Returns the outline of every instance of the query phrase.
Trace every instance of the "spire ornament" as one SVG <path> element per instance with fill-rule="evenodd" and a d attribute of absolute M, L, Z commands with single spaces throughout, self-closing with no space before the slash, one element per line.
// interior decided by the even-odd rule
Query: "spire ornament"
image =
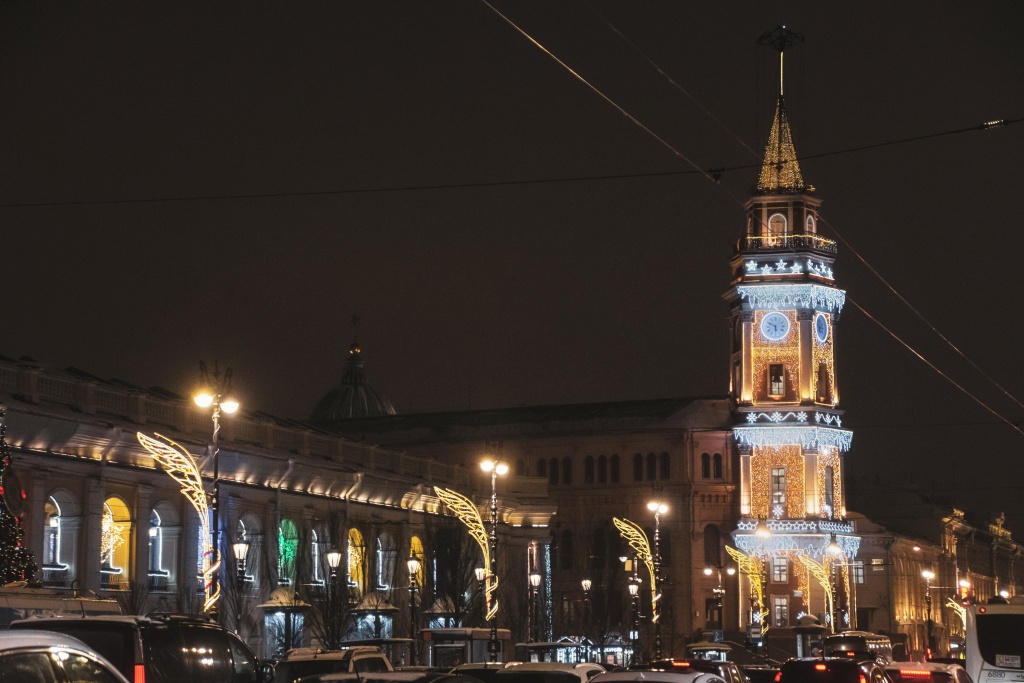
<path fill-rule="evenodd" d="M 757 194 L 801 193 L 808 189 L 802 177 L 794 146 L 784 99 L 784 56 L 786 48 L 804 42 L 804 36 L 791 31 L 784 26 L 779 26 L 773 30 L 765 33 L 757 41 L 759 45 L 765 45 L 779 52 L 779 93 L 774 118 L 765 151 L 764 159 L 756 188 Z"/>

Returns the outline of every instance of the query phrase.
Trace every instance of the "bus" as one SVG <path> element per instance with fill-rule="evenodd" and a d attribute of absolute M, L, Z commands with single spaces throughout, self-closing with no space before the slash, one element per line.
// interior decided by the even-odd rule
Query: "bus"
<path fill-rule="evenodd" d="M 847 631 L 825 636 L 822 640 L 822 651 L 824 657 L 857 657 L 874 660 L 880 665 L 890 664 L 893 660 L 892 644 L 888 636 L 861 631 Z"/>
<path fill-rule="evenodd" d="M 966 607 L 965 665 L 968 673 L 974 683 L 1001 683 L 1024 682 L 1024 603 L 1024 596 L 1015 596 L 1007 602 L 972 605 Z"/>

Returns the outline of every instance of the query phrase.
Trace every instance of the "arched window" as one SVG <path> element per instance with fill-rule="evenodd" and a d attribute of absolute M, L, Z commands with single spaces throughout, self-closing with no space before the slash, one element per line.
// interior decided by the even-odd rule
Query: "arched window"
<path fill-rule="evenodd" d="M 593 456 L 589 455 L 585 457 L 584 464 L 584 483 L 594 483 L 595 475 L 595 464 Z"/>
<path fill-rule="evenodd" d="M 568 530 L 564 530 L 561 535 L 561 541 L 559 551 L 561 556 L 560 561 L 563 568 L 572 568 L 574 556 L 573 541 L 572 533 Z"/>
<path fill-rule="evenodd" d="M 635 453 L 633 460 L 633 467 L 634 481 L 642 481 L 643 479 L 644 466 L 643 461 L 643 455 L 639 453 Z"/>
<path fill-rule="evenodd" d="M 620 459 L 618 454 L 613 454 L 610 458 L 610 479 L 612 483 L 618 483 L 620 480 Z"/>
<path fill-rule="evenodd" d="M 647 453 L 647 481 L 653 481 L 656 479 L 657 463 L 657 459 L 655 453 Z"/>
<path fill-rule="evenodd" d="M 390 590 L 394 581 L 394 573 L 397 547 L 393 538 L 388 532 L 383 532 L 377 537 L 376 560 L 376 582 L 378 590 Z"/>
<path fill-rule="evenodd" d="M 701 476 L 706 479 L 711 477 L 711 458 L 710 454 L 704 452 L 701 457 Z"/>
<path fill-rule="evenodd" d="M 722 455 L 719 453 L 715 453 L 713 457 L 713 477 L 716 479 L 720 479 L 723 477 L 722 462 Z"/>
<path fill-rule="evenodd" d="M 537 460 L 536 471 L 536 477 L 547 477 L 547 470 L 546 461 L 544 458 L 540 458 Z"/>
<path fill-rule="evenodd" d="M 117 497 L 109 497 L 104 503 L 101 521 L 101 588 L 108 590 L 127 590 L 129 583 L 128 569 L 130 560 L 130 549 L 132 534 L 132 524 L 129 510 L 124 501 Z"/>
<path fill-rule="evenodd" d="M 721 565 L 721 533 L 717 525 L 709 524 L 703 531 L 704 560 L 705 566 L 712 567 L 717 567 Z"/>
<path fill-rule="evenodd" d="M 768 245 L 780 245 L 787 234 L 787 221 L 784 215 L 777 213 L 769 217 L 768 228 L 768 238 L 766 241 Z"/>
<path fill-rule="evenodd" d="M 324 577 L 324 568 L 326 564 L 325 557 L 325 547 L 326 543 L 321 541 L 316 528 L 310 530 L 310 547 L 311 565 L 312 569 L 311 576 L 313 584 L 322 586 L 325 582 Z"/>
<path fill-rule="evenodd" d="M 825 486 L 824 496 L 825 503 L 828 507 L 830 516 L 834 514 L 834 467 L 830 465 L 825 468 L 824 482 Z"/>
<path fill-rule="evenodd" d="M 572 460 L 568 457 L 564 457 L 562 463 L 562 476 L 563 484 L 567 485 L 572 483 Z"/>
<path fill-rule="evenodd" d="M 362 534 L 356 527 L 349 528 L 347 546 L 348 557 L 347 566 L 347 580 L 349 587 L 355 589 L 360 596 L 365 592 L 365 555 L 366 549 Z"/>
<path fill-rule="evenodd" d="M 805 233 L 812 234 L 816 232 L 815 228 L 815 224 L 813 216 L 807 215 L 805 223 Z"/>
<path fill-rule="evenodd" d="M 419 560 L 419 569 L 416 574 L 415 578 L 417 586 L 425 587 L 425 576 L 426 568 L 424 547 L 421 539 L 417 536 L 413 535 L 410 539 L 410 557 Z"/>
<path fill-rule="evenodd" d="M 154 508 L 150 513 L 149 539 L 148 544 L 149 557 L 148 584 L 150 590 L 161 590 L 166 588 L 166 580 L 169 573 L 164 568 L 164 531 L 160 514 Z"/>
<path fill-rule="evenodd" d="M 662 452 L 659 457 L 659 479 L 664 480 L 669 480 L 671 472 L 670 463 L 670 456 L 668 452 Z"/>
<path fill-rule="evenodd" d="M 597 481 L 600 483 L 606 483 L 608 474 L 607 467 L 607 459 L 605 455 L 600 455 L 597 460 L 598 467 L 597 468 Z"/>
<path fill-rule="evenodd" d="M 559 464 L 558 460 L 553 458 L 549 463 L 549 484 L 554 485 L 559 485 Z"/>
<path fill-rule="evenodd" d="M 258 558 L 262 557 L 262 544 L 263 538 L 262 531 L 258 518 L 250 514 L 245 514 L 238 522 L 236 532 L 236 540 L 244 541 L 248 544 L 244 560 L 245 583 L 247 588 L 251 589 L 260 585 L 261 575 Z"/>
<path fill-rule="evenodd" d="M 44 576 L 46 570 L 62 571 L 67 567 L 61 560 L 62 553 L 61 544 L 62 531 L 61 526 L 61 510 L 57 501 L 51 495 L 44 504 L 44 549 L 43 562 Z"/>
<path fill-rule="evenodd" d="M 298 550 L 298 533 L 295 523 L 288 519 L 282 519 L 278 531 L 278 563 L 277 567 L 278 579 L 278 585 L 285 586 L 296 586 L 299 578 L 296 574 L 296 558 Z"/>

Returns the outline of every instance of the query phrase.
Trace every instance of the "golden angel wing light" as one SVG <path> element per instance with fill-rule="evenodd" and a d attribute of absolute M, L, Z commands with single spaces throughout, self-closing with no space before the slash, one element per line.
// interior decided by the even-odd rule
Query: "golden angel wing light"
<path fill-rule="evenodd" d="M 203 578 L 205 595 L 204 604 L 204 611 L 209 611 L 220 598 L 220 586 L 214 587 L 213 576 L 220 564 L 220 558 L 212 544 L 206 493 L 198 466 L 189 452 L 177 443 L 159 434 L 154 434 L 154 439 L 138 431 L 137 438 L 140 443 L 181 487 L 181 492 L 190 502 L 198 514 L 200 522 L 200 535 L 203 546 Z"/>
<path fill-rule="evenodd" d="M 661 595 L 658 589 L 657 578 L 653 564 L 653 557 L 648 539 L 645 533 L 640 526 L 628 519 L 613 518 L 613 522 L 622 537 L 636 553 L 637 560 L 644 562 L 648 569 L 651 583 L 652 621 L 656 621 L 660 613 L 656 608 Z"/>
<path fill-rule="evenodd" d="M 829 573 L 823 564 L 819 563 L 805 554 L 797 556 L 801 562 L 822 586 L 826 599 L 827 607 L 826 614 L 830 615 L 834 614 L 833 605 L 834 597 Z M 833 623 L 833 632 L 837 626 Z"/>
<path fill-rule="evenodd" d="M 760 560 L 737 549 L 726 545 L 726 551 L 736 563 L 740 572 L 748 577 L 752 592 L 756 597 L 761 616 L 762 627 L 762 634 L 768 630 L 765 618 L 764 587 L 762 583 L 762 565 Z"/>
<path fill-rule="evenodd" d="M 493 596 L 498 584 L 498 578 L 490 572 L 490 562 L 489 537 L 485 529 L 477 507 L 469 498 L 456 491 L 439 487 L 434 487 L 436 494 L 442 501 L 468 529 L 470 535 L 478 544 L 482 551 L 484 568 L 486 572 L 485 595 L 487 607 L 486 620 L 492 620 L 498 611 L 498 602 Z"/>
<path fill-rule="evenodd" d="M 966 609 L 959 601 L 951 597 L 946 600 L 946 607 L 956 614 L 957 614 L 960 619 L 963 626 L 966 627 Z"/>

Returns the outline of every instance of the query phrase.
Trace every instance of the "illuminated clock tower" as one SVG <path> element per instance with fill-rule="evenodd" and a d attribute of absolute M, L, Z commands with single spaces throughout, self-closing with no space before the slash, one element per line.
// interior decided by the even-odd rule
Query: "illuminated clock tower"
<path fill-rule="evenodd" d="M 730 305 L 732 332 L 730 392 L 736 420 L 733 431 L 740 458 L 741 478 L 740 520 L 733 534 L 733 557 L 740 565 L 751 599 L 747 623 L 760 623 L 762 629 L 792 627 L 803 613 L 815 615 L 831 630 L 852 626 L 851 568 L 860 543 L 847 520 L 843 485 L 844 455 L 851 446 L 852 432 L 843 428 L 835 361 L 839 316 L 845 301 L 845 292 L 835 286 L 836 243 L 818 235 L 820 201 L 801 174 L 782 92 L 782 61 L 785 48 L 803 38 L 781 27 L 761 37 L 761 42 L 779 50 L 780 80 L 779 96 L 761 170 L 752 196 L 746 203 L 746 227 L 731 262 L 732 282 L 725 296 Z"/>

